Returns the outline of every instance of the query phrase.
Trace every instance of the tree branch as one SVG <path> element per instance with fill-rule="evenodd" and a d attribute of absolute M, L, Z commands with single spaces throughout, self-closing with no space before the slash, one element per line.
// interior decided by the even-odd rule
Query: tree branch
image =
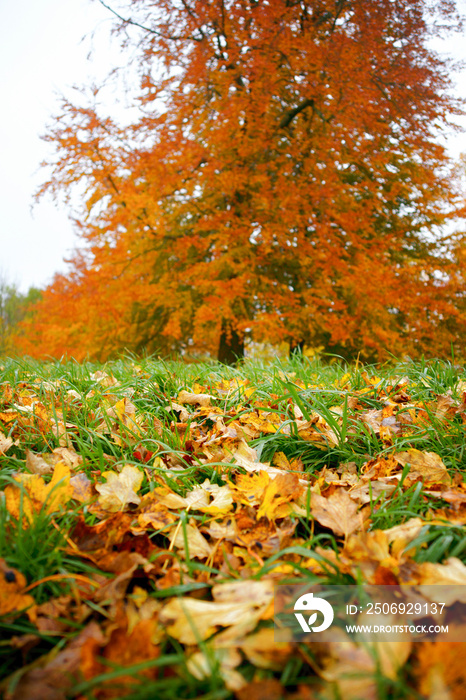
<path fill-rule="evenodd" d="M 204 36 L 201 30 L 201 39 L 191 35 L 187 37 L 181 35 L 175 36 L 165 35 L 157 31 L 139 23 L 131 19 L 125 18 L 116 11 L 102 0 L 99 0 L 100 4 L 108 10 L 118 18 L 124 24 L 128 24 L 139 28 L 147 32 L 166 40 L 177 41 L 181 40 L 185 40 L 188 38 L 200 42 Z"/>
<path fill-rule="evenodd" d="M 279 124 L 279 128 L 284 128 L 288 127 L 291 122 L 294 118 L 308 107 L 314 107 L 314 100 L 311 98 L 307 98 L 302 102 L 295 108 L 286 113 L 282 118 Z"/>

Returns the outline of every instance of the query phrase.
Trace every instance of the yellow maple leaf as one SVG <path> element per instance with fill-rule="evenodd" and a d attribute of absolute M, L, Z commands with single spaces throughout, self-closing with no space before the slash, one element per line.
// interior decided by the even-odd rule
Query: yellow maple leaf
<path fill-rule="evenodd" d="M 296 474 L 287 473 L 283 474 L 279 474 L 269 483 L 264 492 L 262 502 L 257 513 L 257 519 L 265 516 L 270 520 L 288 515 L 292 509 L 289 502 L 299 497 L 302 491 L 302 487 Z M 284 504 L 287 507 L 283 508 Z"/>
<path fill-rule="evenodd" d="M 233 496 L 235 501 L 248 505 L 257 505 L 261 502 L 263 494 L 270 482 L 270 476 L 265 470 L 261 470 L 255 473 L 242 475 L 238 474 L 236 478 L 236 484 L 230 484 L 233 490 Z"/>
<path fill-rule="evenodd" d="M 53 477 L 47 485 L 41 476 L 36 474 L 23 474 L 13 477 L 21 486 L 10 484 L 4 489 L 6 506 L 11 515 L 19 519 L 22 512 L 31 523 L 34 514 L 39 513 L 44 506 L 47 513 L 56 512 L 69 501 L 73 494 L 73 489 L 70 483 L 70 469 L 62 462 L 58 462 L 55 466 Z"/>
<path fill-rule="evenodd" d="M 137 493 L 142 483 L 144 475 L 141 471 L 130 465 L 126 465 L 119 474 L 114 472 L 107 471 L 102 474 L 108 481 L 104 484 L 96 484 L 95 488 L 100 494 L 98 501 L 102 508 L 110 512 L 116 512 L 122 510 L 129 504 L 139 505 L 141 498 Z"/>

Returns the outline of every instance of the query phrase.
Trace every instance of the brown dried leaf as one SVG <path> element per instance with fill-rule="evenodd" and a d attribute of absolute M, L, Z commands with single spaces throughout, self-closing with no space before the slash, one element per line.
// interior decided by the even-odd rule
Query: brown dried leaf
<path fill-rule="evenodd" d="M 393 493 L 397 486 L 397 484 L 383 480 L 375 480 L 365 483 L 360 483 L 354 486 L 348 491 L 348 495 L 354 500 L 359 502 L 361 504 L 366 504 L 371 502 L 371 500 L 376 501 L 383 493 L 385 497 Z"/>
<path fill-rule="evenodd" d="M 178 394 L 177 400 L 180 404 L 195 405 L 199 405 L 204 407 L 210 406 L 211 401 L 215 400 L 214 397 L 208 394 L 200 393 L 199 394 L 188 392 L 183 390 Z"/>
<path fill-rule="evenodd" d="M 358 509 L 358 505 L 352 500 L 346 491 L 339 489 L 327 498 L 314 493 L 311 494 L 311 512 L 313 517 L 322 525 L 332 530 L 335 534 L 347 537 L 352 533 L 361 528 L 363 524 L 363 519 L 361 515 L 357 513 Z"/>
<path fill-rule="evenodd" d="M 45 475 L 52 474 L 54 470 L 54 465 L 55 461 L 59 461 L 59 457 L 55 460 L 51 459 L 53 455 L 41 454 L 37 454 L 30 450 L 26 450 L 26 468 L 33 474 Z"/>
<path fill-rule="evenodd" d="M 378 665 L 385 676 L 395 679 L 399 670 L 409 656 L 412 644 L 408 641 L 357 644 L 349 639 L 342 629 L 335 629 L 327 646 L 322 675 L 328 682 L 334 682 L 338 690 L 338 696 L 343 697 L 347 700 L 376 700 L 379 696 L 377 689 L 376 670 Z"/>
<path fill-rule="evenodd" d="M 404 466 L 409 463 L 410 469 L 407 479 L 409 481 L 414 481 L 420 478 L 423 480 L 425 485 L 442 484 L 451 485 L 451 478 L 441 458 L 438 454 L 431 452 L 423 452 L 414 448 L 411 448 L 404 452 L 396 453 L 394 456 L 397 461 Z"/>
<path fill-rule="evenodd" d="M 219 486 L 216 484 L 211 484 L 209 479 L 205 479 L 201 485 L 197 486 L 191 491 L 186 494 L 185 501 L 185 506 L 192 510 L 199 510 L 203 512 L 214 514 L 223 514 L 229 511 L 232 507 L 233 502 L 233 498 L 229 485 Z"/>
<path fill-rule="evenodd" d="M 59 447 L 54 449 L 52 454 L 56 456 L 56 460 L 64 462 L 69 467 L 74 470 L 83 463 L 83 457 L 77 454 L 74 448 L 64 447 Z"/>
<path fill-rule="evenodd" d="M 52 656 L 43 667 L 30 669 L 21 677 L 13 692 L 6 695 L 4 700 L 66 700 L 72 688 L 81 678 L 82 649 L 89 640 L 94 640 L 96 644 L 104 643 L 104 637 L 96 622 L 91 622 L 61 651 L 56 656 Z"/>
<path fill-rule="evenodd" d="M 120 673 L 118 677 L 118 691 L 115 695 L 115 683 L 110 681 L 99 683 L 97 697 L 101 700 L 113 700 L 117 697 L 124 697 L 137 688 L 143 679 L 152 680 L 156 678 L 157 670 L 154 666 L 140 670 L 136 677 L 131 667 L 135 664 L 157 659 L 160 654 L 160 646 L 153 642 L 159 633 L 159 626 L 156 618 L 138 620 L 132 630 L 128 630 L 127 621 L 118 614 L 117 619 L 108 639 L 104 644 L 97 644 L 91 640 L 83 649 L 81 668 L 85 677 L 92 678 L 108 671 L 109 666 L 121 669 L 129 667 L 127 675 Z"/>
<path fill-rule="evenodd" d="M 214 585 L 211 591 L 214 600 L 224 603 L 229 602 L 243 602 L 252 603 L 258 606 L 268 605 L 273 599 L 274 591 L 274 585 L 272 579 L 264 579 L 262 580 L 240 580 Z"/>
<path fill-rule="evenodd" d="M 71 477 L 70 484 L 73 490 L 72 493 L 72 498 L 82 503 L 87 503 L 95 497 L 96 491 L 94 485 L 83 471 Z"/>

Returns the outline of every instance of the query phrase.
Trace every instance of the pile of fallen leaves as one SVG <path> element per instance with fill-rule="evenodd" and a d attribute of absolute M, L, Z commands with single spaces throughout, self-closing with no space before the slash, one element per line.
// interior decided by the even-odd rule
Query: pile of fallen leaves
<path fill-rule="evenodd" d="M 266 391 L 240 371 L 220 378 L 219 369 L 177 384 L 176 373 L 147 364 L 127 364 L 124 380 L 110 369 L 90 372 L 79 380 L 66 367 L 44 379 L 29 367 L 12 377 L 11 367 L 4 367 L 0 387 L 0 626 L 1 691 L 6 699 L 59 700 L 72 697 L 253 698 L 366 698 L 413 697 L 459 699 L 466 696 L 461 644 L 399 641 L 364 647 L 343 636 L 337 643 L 274 642 L 274 584 L 302 580 L 352 584 L 357 581 L 386 585 L 466 584 L 466 544 L 462 528 L 466 521 L 466 485 L 461 461 L 466 420 L 466 384 L 459 375 L 445 393 L 401 375 L 385 379 L 358 372 L 358 379 L 342 372 L 331 388 L 333 405 L 320 411 L 313 400 L 326 390 L 291 371 L 276 374 L 284 393 Z M 34 547 L 50 540 L 50 552 L 36 556 Z M 441 554 L 431 557 L 430 541 Z M 432 440 L 446 452 L 432 450 Z M 455 602 L 466 605 L 466 593 Z"/>

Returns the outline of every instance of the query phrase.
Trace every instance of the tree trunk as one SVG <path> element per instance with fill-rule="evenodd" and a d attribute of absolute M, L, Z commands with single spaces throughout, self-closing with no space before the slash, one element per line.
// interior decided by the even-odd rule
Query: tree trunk
<path fill-rule="evenodd" d="M 232 326 L 230 321 L 223 320 L 220 338 L 218 354 L 218 361 L 227 365 L 234 365 L 244 358 L 244 337 L 239 334 Z"/>
<path fill-rule="evenodd" d="M 291 357 L 298 354 L 302 354 L 304 350 L 304 346 L 305 344 L 303 340 L 299 340 L 301 341 L 291 341 L 290 343 L 289 356 Z"/>

